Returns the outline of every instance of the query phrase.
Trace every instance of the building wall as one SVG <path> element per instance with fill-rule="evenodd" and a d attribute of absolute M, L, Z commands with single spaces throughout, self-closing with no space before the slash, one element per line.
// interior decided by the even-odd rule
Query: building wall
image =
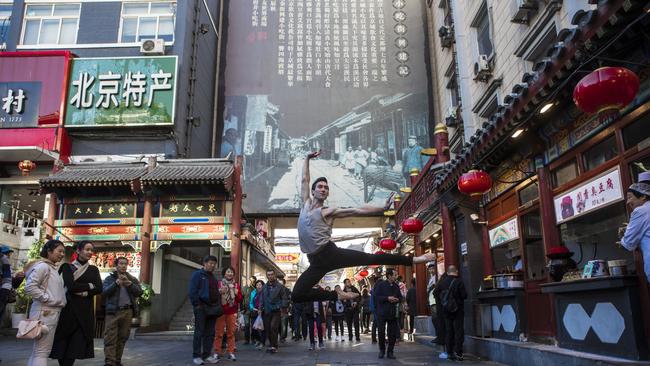
<path fill-rule="evenodd" d="M 453 0 L 432 0 L 431 5 L 430 27 L 434 35 L 431 50 L 437 66 L 433 78 L 437 80 L 439 111 L 444 114 L 450 104 L 448 91 L 446 85 L 449 79 L 445 75 L 455 52 L 458 69 L 458 81 L 461 95 L 464 138 L 468 140 L 489 116 L 481 117 L 479 112 L 472 111 L 486 94 L 492 82 L 496 79 L 502 79 L 501 84 L 495 90 L 499 104 L 503 104 L 503 99 L 521 79 L 524 73 L 533 69 L 534 63 L 532 59 L 540 60 L 548 47 L 555 42 L 555 36 L 550 36 L 544 41 L 544 36 L 551 27 L 555 28 L 555 35 L 563 28 L 573 28 L 571 20 L 577 11 L 594 8 L 585 0 L 529 0 L 528 3 L 537 3 L 537 11 L 532 11 L 527 24 L 519 24 L 512 21 L 521 1 L 513 0 L 480 0 L 475 1 Z M 482 6 L 486 6 L 490 24 L 489 28 L 494 52 L 491 59 L 492 67 L 492 76 L 485 82 L 474 80 L 474 64 L 478 58 L 477 28 L 472 25 Z M 437 30 L 444 25 L 446 2 L 451 6 L 454 34 L 454 43 L 451 48 L 442 48 Z M 454 129 L 450 129 L 450 140 L 453 140 Z M 437 115 L 436 120 L 443 120 L 444 116 Z"/>
<path fill-rule="evenodd" d="M 179 59 L 177 85 L 175 124 L 174 128 L 145 128 L 131 127 L 115 129 L 71 130 L 73 155 L 118 155 L 161 154 L 169 158 L 183 157 L 194 158 L 210 157 L 214 125 L 214 98 L 216 77 L 217 37 L 213 31 L 202 0 L 177 0 L 174 43 L 166 47 L 165 55 L 177 55 Z M 76 45 L 25 46 L 20 44 L 26 0 L 15 0 L 9 34 L 7 38 L 7 51 L 19 51 L 53 49 L 70 49 L 77 57 L 118 57 L 141 56 L 139 47 L 121 45 L 117 43 L 119 32 L 122 1 L 82 1 Z M 215 21 L 219 19 L 220 0 L 207 0 L 208 5 Z M 201 23 L 208 26 L 208 33 L 194 32 Z M 190 87 L 190 79 L 196 80 L 195 88 Z M 191 107 L 193 118 L 188 118 Z M 194 79 L 190 72 L 195 69 Z M 199 9 L 197 21 L 196 9 Z M 196 57 L 193 52 L 196 45 Z"/>

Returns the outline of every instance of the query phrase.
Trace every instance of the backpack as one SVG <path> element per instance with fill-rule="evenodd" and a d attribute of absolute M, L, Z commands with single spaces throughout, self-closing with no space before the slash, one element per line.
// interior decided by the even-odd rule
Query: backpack
<path fill-rule="evenodd" d="M 343 304 L 341 301 L 336 301 L 336 312 L 339 313 L 343 313 L 345 309 L 344 305 Z"/>
<path fill-rule="evenodd" d="M 441 303 L 443 310 L 449 313 L 455 313 L 458 309 L 458 305 L 456 300 L 452 292 L 454 283 L 457 279 L 452 279 L 451 283 L 448 288 L 442 290 L 440 295 Z"/>

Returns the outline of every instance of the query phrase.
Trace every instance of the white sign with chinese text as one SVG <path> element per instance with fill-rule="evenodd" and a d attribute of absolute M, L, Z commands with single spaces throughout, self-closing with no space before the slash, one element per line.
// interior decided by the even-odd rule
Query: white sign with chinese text
<path fill-rule="evenodd" d="M 620 171 L 617 167 L 569 191 L 562 193 L 554 198 L 554 204 L 556 216 L 556 221 L 558 224 L 580 216 L 594 210 L 624 199 L 623 190 L 621 186 Z"/>
<path fill-rule="evenodd" d="M 509 220 L 490 230 L 489 231 L 490 243 L 490 247 L 492 248 L 504 243 L 514 240 L 519 238 L 519 234 L 517 216 Z"/>

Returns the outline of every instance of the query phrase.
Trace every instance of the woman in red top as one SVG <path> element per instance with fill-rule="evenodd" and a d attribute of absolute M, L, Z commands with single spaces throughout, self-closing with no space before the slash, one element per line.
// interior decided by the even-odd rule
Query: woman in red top
<path fill-rule="evenodd" d="M 243 298 L 240 285 L 234 281 L 234 269 L 229 266 L 222 269 L 222 280 L 218 282 L 223 310 L 223 315 L 218 318 L 216 323 L 214 347 L 215 353 L 213 358 L 218 360 L 219 356 L 222 352 L 222 344 L 224 329 L 227 337 L 227 346 L 228 360 L 236 361 L 235 353 L 235 335 L 238 310 Z"/>

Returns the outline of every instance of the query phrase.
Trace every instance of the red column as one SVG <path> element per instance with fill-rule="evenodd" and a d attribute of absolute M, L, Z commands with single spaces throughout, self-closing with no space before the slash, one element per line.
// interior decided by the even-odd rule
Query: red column
<path fill-rule="evenodd" d="M 142 239 L 141 256 L 141 266 L 139 280 L 144 284 L 151 284 L 151 229 L 152 211 L 153 205 L 151 196 L 145 196 L 144 206 L 143 221 L 141 232 Z"/>
<path fill-rule="evenodd" d="M 482 225 L 481 234 L 482 239 L 483 259 L 484 276 L 494 274 L 494 269 L 490 245 L 489 233 L 487 225 Z M 483 206 L 480 210 L 480 221 L 487 222 L 487 214 L 486 210 Z"/>
<path fill-rule="evenodd" d="M 232 241 L 231 252 L 231 265 L 235 271 L 235 278 L 239 278 L 241 281 L 240 275 L 241 253 L 242 253 L 240 236 L 241 234 L 241 219 L 242 201 L 243 195 L 241 183 L 242 156 L 237 156 L 233 174 L 234 174 L 233 181 L 234 181 L 235 195 L 232 207 L 231 222 Z"/>
<path fill-rule="evenodd" d="M 442 123 L 440 123 L 435 126 L 434 133 L 434 146 L 437 152 L 436 159 L 436 163 L 441 163 L 446 162 L 450 160 L 449 151 L 449 144 L 448 140 L 449 134 L 446 125 Z"/>
<path fill-rule="evenodd" d="M 459 264 L 458 259 L 457 246 L 454 234 L 454 229 L 453 225 L 454 221 L 449 209 L 445 203 L 440 201 L 440 207 L 442 222 L 442 228 L 445 268 L 451 265 L 458 266 Z"/>
<path fill-rule="evenodd" d="M 552 190 L 550 180 L 550 174 L 546 168 L 540 168 L 537 172 L 539 188 L 540 210 L 541 218 L 542 222 L 543 240 L 545 251 L 554 246 L 559 246 L 561 243 L 558 227 L 557 229 Z"/>
<path fill-rule="evenodd" d="M 417 315 L 428 315 L 427 307 L 427 303 L 426 290 L 427 280 L 426 265 L 420 264 L 415 267 L 416 279 L 416 295 L 417 311 Z M 420 256 L 424 254 L 425 250 L 424 245 L 421 241 L 419 235 L 414 235 L 415 249 L 415 256 Z"/>
<path fill-rule="evenodd" d="M 419 169 L 415 168 L 412 168 L 410 171 L 410 186 L 413 187 L 414 187 L 418 179 L 420 173 Z"/>

